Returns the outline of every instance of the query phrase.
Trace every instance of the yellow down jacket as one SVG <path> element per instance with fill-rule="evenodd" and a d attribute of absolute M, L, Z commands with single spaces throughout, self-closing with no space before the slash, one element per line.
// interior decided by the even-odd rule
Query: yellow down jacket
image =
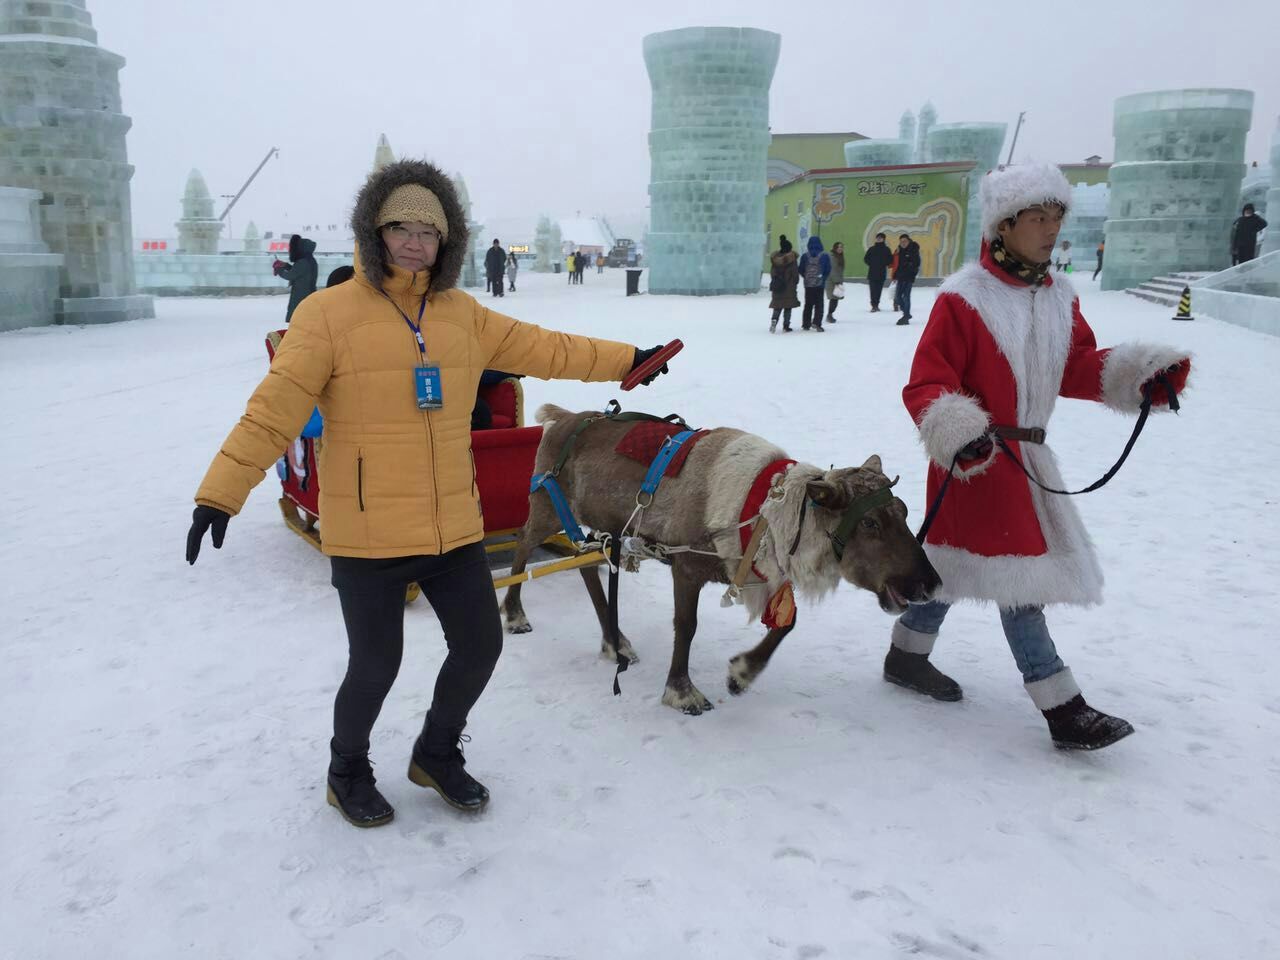
<path fill-rule="evenodd" d="M 308 296 L 298 307 L 268 373 L 249 400 L 245 414 L 227 438 L 197 490 L 196 501 L 235 514 L 318 405 L 324 418 L 324 439 L 319 459 L 321 529 L 325 554 L 373 558 L 439 554 L 483 538 L 483 527 L 470 444 L 470 421 L 480 375 L 486 367 L 546 379 L 620 381 L 631 369 L 635 348 L 626 344 L 553 332 L 486 309 L 471 296 L 454 288 L 438 289 L 425 272 L 414 273 L 379 263 L 373 281 L 358 250 L 355 280 Z M 424 295 L 428 299 L 421 326 L 428 364 L 441 367 L 444 408 L 424 411 L 417 408 L 414 371 L 422 362 L 415 336 L 400 311 L 416 321 Z"/>

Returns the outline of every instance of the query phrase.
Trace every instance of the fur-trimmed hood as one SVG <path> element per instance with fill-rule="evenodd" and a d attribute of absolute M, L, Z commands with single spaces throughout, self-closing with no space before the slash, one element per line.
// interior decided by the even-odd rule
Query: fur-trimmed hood
<path fill-rule="evenodd" d="M 464 213 L 452 180 L 440 169 L 424 160 L 399 160 L 371 174 L 357 195 L 351 219 L 351 224 L 363 275 L 374 288 L 381 290 L 387 273 L 377 219 L 379 212 L 393 190 L 405 184 L 418 184 L 432 191 L 442 203 L 448 223 L 448 239 L 441 244 L 435 265 L 431 268 L 428 295 L 456 287 L 470 241 Z"/>

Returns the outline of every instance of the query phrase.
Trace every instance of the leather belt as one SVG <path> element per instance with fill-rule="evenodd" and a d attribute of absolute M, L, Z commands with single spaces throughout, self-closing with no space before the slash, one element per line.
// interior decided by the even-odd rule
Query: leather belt
<path fill-rule="evenodd" d="M 1039 427 L 1032 428 L 1012 426 L 997 425 L 992 428 L 992 432 L 1000 439 L 1039 444 L 1044 444 L 1046 437 L 1046 429 Z"/>

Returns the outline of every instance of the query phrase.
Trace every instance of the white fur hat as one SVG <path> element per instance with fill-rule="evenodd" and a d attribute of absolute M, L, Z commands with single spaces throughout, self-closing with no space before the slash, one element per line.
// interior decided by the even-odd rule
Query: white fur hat
<path fill-rule="evenodd" d="M 1036 163 L 991 170 L 981 181 L 982 224 L 984 240 L 991 241 L 998 236 L 998 224 L 1015 216 L 1021 211 L 1036 204 L 1055 203 L 1069 211 L 1072 195 L 1072 188 L 1064 175 L 1056 165 L 1045 163 Z"/>

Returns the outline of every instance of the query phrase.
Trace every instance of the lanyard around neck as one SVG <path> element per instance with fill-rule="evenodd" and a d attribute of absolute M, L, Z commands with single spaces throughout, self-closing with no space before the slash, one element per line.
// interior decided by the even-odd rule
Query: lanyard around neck
<path fill-rule="evenodd" d="M 417 323 L 410 319 L 394 300 L 383 291 L 383 296 L 388 300 L 402 317 L 413 333 L 422 356 L 425 362 L 426 356 L 425 343 L 421 333 L 421 324 L 425 309 L 427 298 L 423 296 L 418 313 Z"/>

